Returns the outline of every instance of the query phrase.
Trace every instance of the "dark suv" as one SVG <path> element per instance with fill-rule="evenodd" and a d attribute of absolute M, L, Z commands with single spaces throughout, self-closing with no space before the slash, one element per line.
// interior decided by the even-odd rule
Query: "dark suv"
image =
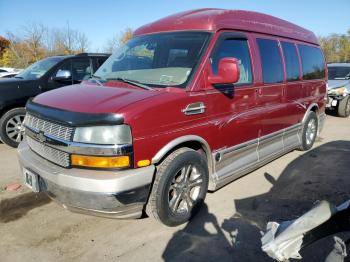
<path fill-rule="evenodd" d="M 23 122 L 25 114 L 25 105 L 28 99 L 44 92 L 65 86 L 79 83 L 83 80 L 91 77 L 91 76 L 109 56 L 109 54 L 101 54 L 81 53 L 81 54 L 65 56 L 55 56 L 43 59 L 31 65 L 13 78 L 0 80 L 0 137 L 3 142 L 12 147 L 17 147 L 23 137 Z"/>

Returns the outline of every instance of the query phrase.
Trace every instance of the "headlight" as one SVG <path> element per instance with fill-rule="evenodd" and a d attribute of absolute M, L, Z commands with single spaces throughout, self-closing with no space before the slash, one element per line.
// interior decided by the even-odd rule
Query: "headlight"
<path fill-rule="evenodd" d="M 330 89 L 328 92 L 328 94 L 340 96 L 345 96 L 349 93 L 347 89 L 344 87 L 339 87 L 341 88 Z"/>
<path fill-rule="evenodd" d="M 123 144 L 132 144 L 132 140 L 131 131 L 130 127 L 126 125 L 118 125 L 114 126 L 106 126 L 84 127 L 80 127 L 76 128 L 74 135 L 73 141 L 76 142 L 94 144 L 108 145 Z"/>

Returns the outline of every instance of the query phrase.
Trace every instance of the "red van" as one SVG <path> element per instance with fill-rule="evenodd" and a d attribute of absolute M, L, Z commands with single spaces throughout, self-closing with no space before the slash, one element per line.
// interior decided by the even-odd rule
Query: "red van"
<path fill-rule="evenodd" d="M 62 88 L 39 95 L 27 103 L 25 139 L 17 149 L 26 184 L 36 192 L 44 192 L 70 210 L 103 216 L 123 218 L 141 216 L 143 211 L 169 226 L 175 226 L 188 221 L 196 212 L 204 200 L 208 190 L 213 191 L 284 154 L 295 149 L 307 150 L 311 148 L 324 123 L 325 115 L 326 78 L 327 73 L 323 54 L 313 33 L 296 25 L 274 17 L 254 12 L 216 9 L 201 9 L 176 14 L 139 28 L 132 39 L 119 49 L 101 66 L 92 79 L 81 84 Z"/>

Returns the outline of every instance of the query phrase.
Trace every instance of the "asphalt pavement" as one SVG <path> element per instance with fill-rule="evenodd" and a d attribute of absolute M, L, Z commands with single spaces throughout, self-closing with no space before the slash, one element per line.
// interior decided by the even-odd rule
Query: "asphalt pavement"
<path fill-rule="evenodd" d="M 325 128 L 312 149 L 307 152 L 293 151 L 257 170 L 237 180 L 214 193 L 208 193 L 203 210 L 189 223 L 180 227 L 170 228 L 166 227 L 149 218 L 130 220 L 115 220 L 70 213 L 44 195 L 32 193 L 24 186 L 15 191 L 6 191 L 5 186 L 22 182 L 15 150 L 0 143 L 0 261 L 73 261 L 128 261 L 273 261 L 261 251 L 260 237 L 268 221 L 281 221 L 296 218 L 311 207 L 318 200 L 326 200 L 339 204 L 350 198 L 350 119 L 327 116 Z M 310 246 L 302 253 L 303 261 L 324 261 L 325 256 L 332 250 L 333 238 L 329 237 Z M 350 236 L 342 233 L 342 239 Z"/>

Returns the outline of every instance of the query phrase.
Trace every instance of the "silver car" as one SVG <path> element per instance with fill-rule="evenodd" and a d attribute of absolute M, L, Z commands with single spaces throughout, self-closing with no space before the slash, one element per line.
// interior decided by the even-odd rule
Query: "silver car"
<path fill-rule="evenodd" d="M 328 93 L 327 108 L 329 109 L 336 110 L 338 115 L 342 117 L 348 117 L 350 114 L 350 63 L 332 63 L 328 65 Z"/>

